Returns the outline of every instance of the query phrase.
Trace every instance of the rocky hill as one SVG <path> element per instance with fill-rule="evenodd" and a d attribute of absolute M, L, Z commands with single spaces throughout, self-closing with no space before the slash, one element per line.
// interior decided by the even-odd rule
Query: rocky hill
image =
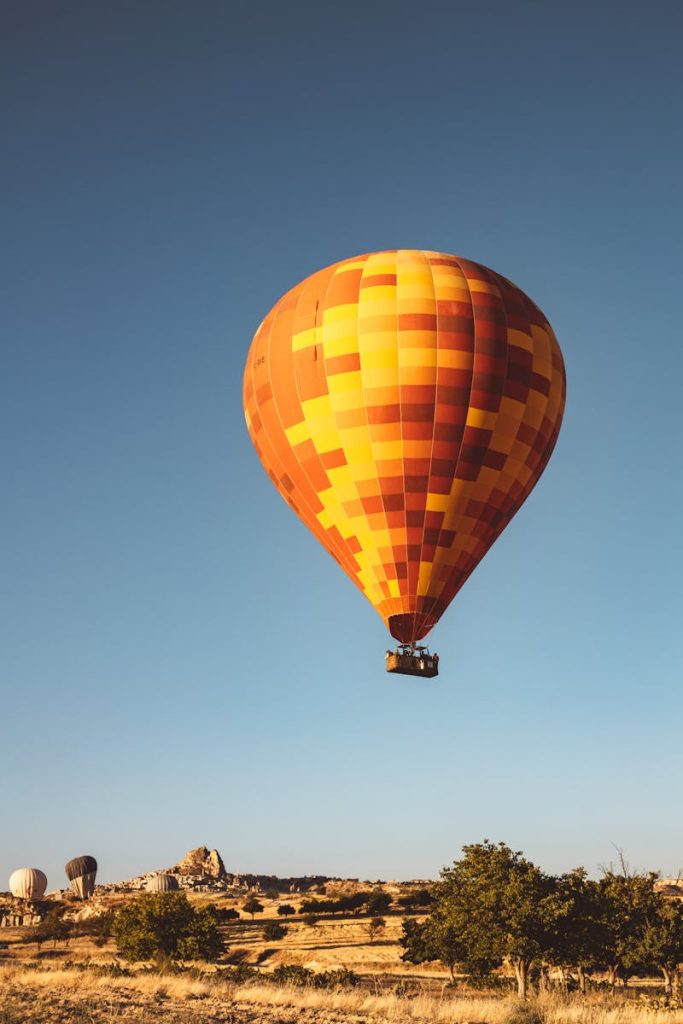
<path fill-rule="evenodd" d="M 192 877 L 205 877 L 217 879 L 224 879 L 227 875 L 223 861 L 218 851 L 214 848 L 209 850 L 206 846 L 201 846 L 188 852 L 184 858 L 176 865 L 168 870 L 173 874 Z"/>

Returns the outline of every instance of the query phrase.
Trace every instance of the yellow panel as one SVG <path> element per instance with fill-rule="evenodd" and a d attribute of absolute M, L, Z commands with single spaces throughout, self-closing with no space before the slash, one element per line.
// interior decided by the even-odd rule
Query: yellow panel
<path fill-rule="evenodd" d="M 333 375 L 328 378 L 328 385 L 330 394 L 335 396 L 343 393 L 356 392 L 359 397 L 359 407 L 362 406 L 362 380 L 360 371 L 350 371 L 345 373 L 341 373 Z"/>
<path fill-rule="evenodd" d="M 312 346 L 316 343 L 317 327 L 313 327 L 302 331 L 292 336 L 292 351 L 299 351 L 305 348 Z"/>
<path fill-rule="evenodd" d="M 310 432 L 308 423 L 305 420 L 294 426 L 289 428 L 285 432 L 289 443 L 293 446 L 310 439 Z"/>
<path fill-rule="evenodd" d="M 430 493 L 427 494 L 426 505 L 426 509 L 430 511 L 440 511 L 445 512 L 448 508 L 450 501 L 450 495 L 446 494 Z"/>
<path fill-rule="evenodd" d="M 492 430 L 495 428 L 498 414 L 496 412 L 478 409 L 472 405 L 468 410 L 466 422 L 467 426 L 469 426 L 481 429 Z"/>

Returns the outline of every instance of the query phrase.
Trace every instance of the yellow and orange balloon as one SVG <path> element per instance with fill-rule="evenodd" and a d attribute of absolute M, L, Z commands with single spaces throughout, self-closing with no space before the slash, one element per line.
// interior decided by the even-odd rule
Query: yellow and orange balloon
<path fill-rule="evenodd" d="M 425 637 L 536 484 L 555 446 L 565 406 L 565 375 L 561 351 L 549 323 L 535 304 L 514 284 L 482 265 L 444 253 L 419 250 L 389 250 L 346 259 L 312 275 L 284 295 L 265 318 L 252 341 L 244 376 L 244 407 L 248 429 L 262 463 L 279 492 L 374 606 L 397 641 L 412 643 Z"/>

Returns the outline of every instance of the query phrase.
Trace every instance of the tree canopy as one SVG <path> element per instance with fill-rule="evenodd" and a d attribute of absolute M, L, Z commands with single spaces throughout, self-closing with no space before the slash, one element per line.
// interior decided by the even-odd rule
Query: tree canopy
<path fill-rule="evenodd" d="M 112 933 L 122 956 L 131 961 L 168 958 L 174 960 L 190 960 L 194 959 L 215 960 L 224 951 L 224 943 L 218 927 L 219 913 L 213 905 L 197 908 L 191 905 L 184 892 L 164 892 L 140 896 L 116 912 L 112 926 Z"/>

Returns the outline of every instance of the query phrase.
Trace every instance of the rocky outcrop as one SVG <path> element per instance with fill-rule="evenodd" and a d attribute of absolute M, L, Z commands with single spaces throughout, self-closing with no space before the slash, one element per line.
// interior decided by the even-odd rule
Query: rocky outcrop
<path fill-rule="evenodd" d="M 192 850 L 174 867 L 170 869 L 171 873 L 183 876 L 206 877 L 220 879 L 226 876 L 225 866 L 220 855 L 216 849 L 210 849 L 204 846 Z"/>

